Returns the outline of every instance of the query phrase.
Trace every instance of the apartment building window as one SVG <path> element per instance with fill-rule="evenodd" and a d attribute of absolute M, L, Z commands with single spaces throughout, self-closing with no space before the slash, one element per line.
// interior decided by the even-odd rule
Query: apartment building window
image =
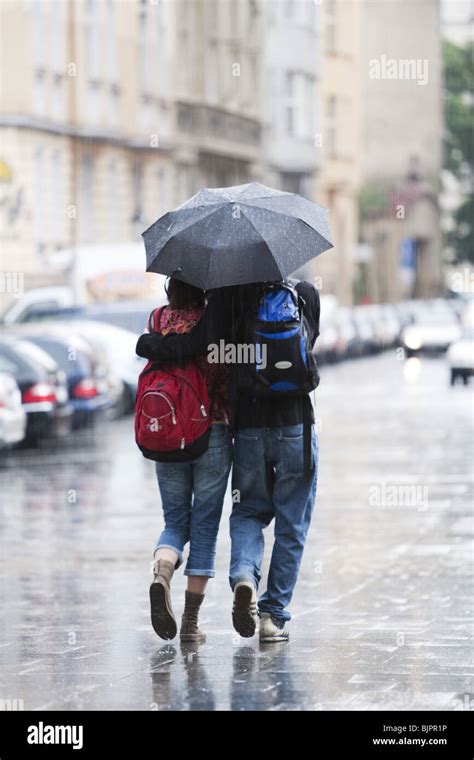
<path fill-rule="evenodd" d="M 294 72 L 286 72 L 286 81 L 285 86 L 286 90 L 285 121 L 287 134 L 294 135 L 295 129 L 295 108 L 294 85 Z"/>
<path fill-rule="evenodd" d="M 106 40 L 107 48 L 107 76 L 110 81 L 116 81 L 118 76 L 117 65 L 117 40 L 116 17 L 114 0 L 107 0 L 107 36 Z"/>
<path fill-rule="evenodd" d="M 280 172 L 280 189 L 285 191 L 304 195 L 308 194 L 308 181 L 312 176 L 301 172 Z"/>
<path fill-rule="evenodd" d="M 86 0 L 86 43 L 87 59 L 88 75 L 90 80 L 98 80 L 100 73 L 100 36 L 99 19 L 98 0 Z"/>
<path fill-rule="evenodd" d="M 51 197 L 50 216 L 51 220 L 50 224 L 51 240 L 57 247 L 64 239 L 64 235 L 66 216 L 64 182 L 64 170 L 62 153 L 57 149 L 52 151 L 50 159 Z"/>
<path fill-rule="evenodd" d="M 258 93 L 260 85 L 259 74 L 258 57 L 258 53 L 249 53 L 247 60 L 248 69 L 247 80 L 248 85 L 247 90 L 249 92 L 249 96 L 248 100 L 251 102 L 256 100 L 256 93 Z"/>
<path fill-rule="evenodd" d="M 245 72 L 245 61 L 241 64 L 242 59 L 237 42 L 233 42 L 229 45 L 228 54 L 228 69 L 225 73 L 224 80 L 227 84 L 223 97 L 225 103 L 231 106 L 236 106 L 240 98 L 245 99 L 244 87 L 241 84 L 242 80 L 245 82 L 247 72 Z M 234 69 L 235 64 L 240 65 L 240 71 Z M 249 62 L 249 58 L 247 58 L 247 65 Z"/>
<path fill-rule="evenodd" d="M 181 15 L 179 22 L 180 26 L 178 34 L 178 47 L 179 53 L 177 61 L 179 90 L 181 96 L 188 97 L 195 94 L 193 91 L 194 69 L 194 56 L 193 37 L 190 31 L 194 26 L 195 3 L 191 2 L 185 9 Z"/>
<path fill-rule="evenodd" d="M 108 119 L 110 124 L 115 125 L 118 117 L 118 103 L 119 93 L 118 80 L 119 74 L 117 66 L 117 36 L 116 21 L 115 4 L 114 0 L 107 0 L 107 26 L 108 30 L 106 42 L 107 79 L 108 81 Z"/>
<path fill-rule="evenodd" d="M 61 119 L 64 115 L 64 89 L 62 76 L 58 74 L 54 74 L 53 77 L 51 89 L 51 114 L 54 119 L 57 120 Z"/>
<path fill-rule="evenodd" d="M 337 12 L 336 0 L 327 0 L 324 4 L 326 15 L 325 21 L 326 21 L 325 27 L 326 37 L 326 51 L 333 54 L 337 52 L 337 26 L 336 22 Z"/>
<path fill-rule="evenodd" d="M 177 203 L 183 203 L 191 194 L 192 196 L 194 182 L 193 181 L 193 166 L 182 163 L 177 166 L 177 174 L 176 178 L 177 182 Z M 209 186 L 213 186 L 211 179 L 210 174 L 207 174 Z"/>
<path fill-rule="evenodd" d="M 51 24 L 50 51 L 51 59 L 51 69 L 56 73 L 64 73 L 66 53 L 65 47 L 66 35 L 66 4 L 60 0 L 55 0 L 50 4 Z"/>
<path fill-rule="evenodd" d="M 133 159 L 131 167 L 132 178 L 132 187 L 131 196 L 133 200 L 132 223 L 134 225 L 141 225 L 143 217 L 143 162 L 139 159 Z"/>
<path fill-rule="evenodd" d="M 291 136 L 300 139 L 311 139 L 314 131 L 314 78 L 303 72 L 290 71 L 286 73 L 286 83 L 285 87 L 286 93 L 285 117 L 286 131 Z"/>
<path fill-rule="evenodd" d="M 46 6 L 42 0 L 34 0 L 32 11 L 33 48 L 33 60 L 35 68 L 44 66 L 45 58 L 45 10 Z"/>
<path fill-rule="evenodd" d="M 307 75 L 305 79 L 305 138 L 313 140 L 316 128 L 315 115 L 316 92 L 315 81 L 315 76 Z"/>
<path fill-rule="evenodd" d="M 80 238 L 81 242 L 94 242 L 94 171 L 93 156 L 91 152 L 86 151 L 81 155 L 80 172 L 80 189 L 78 215 Z"/>
<path fill-rule="evenodd" d="M 333 158 L 337 153 L 338 148 L 337 141 L 337 100 L 335 96 L 330 96 L 327 101 L 326 124 L 327 144 L 329 155 Z"/>
<path fill-rule="evenodd" d="M 118 195 L 119 187 L 118 180 L 117 163 L 115 159 L 111 159 L 108 164 L 107 169 L 107 182 L 108 190 L 106 202 L 107 204 L 107 237 L 110 242 L 119 239 L 119 230 L 120 226 L 119 211 L 119 202 Z"/>
<path fill-rule="evenodd" d="M 163 168 L 158 169 L 158 198 L 159 212 L 162 214 L 166 212 L 170 208 L 171 204 L 171 199 L 169 198 L 168 177 L 166 170 Z"/>
<path fill-rule="evenodd" d="M 235 38 L 239 38 L 240 8 L 240 3 L 234 0 L 230 2 L 230 9 L 229 7 L 230 15 L 229 21 L 230 23 L 230 34 Z"/>
<path fill-rule="evenodd" d="M 46 28 L 45 5 L 41 0 L 35 0 L 32 10 L 32 43 L 34 74 L 34 84 L 33 99 L 35 112 L 40 115 L 44 114 L 46 110 L 46 73 L 44 67 L 46 58 L 45 35 Z"/>
<path fill-rule="evenodd" d="M 51 102 L 52 106 L 51 110 L 53 118 L 58 120 L 64 118 L 65 114 L 65 91 L 64 87 L 66 58 L 65 42 L 66 36 L 65 32 L 66 18 L 65 11 L 66 7 L 64 3 L 59 0 L 55 0 L 51 5 L 51 38 L 50 45 L 52 84 Z"/>
<path fill-rule="evenodd" d="M 208 60 L 209 66 L 208 64 L 205 81 L 207 100 L 213 104 L 217 104 L 219 100 L 219 79 L 220 75 L 219 58 L 219 48 L 217 40 L 214 39 L 209 41 L 207 52 Z"/>
<path fill-rule="evenodd" d="M 44 154 L 42 146 L 38 146 L 35 151 L 34 156 L 34 226 L 36 249 L 39 260 L 41 260 L 44 253 L 45 243 L 46 197 L 45 169 Z"/>
<path fill-rule="evenodd" d="M 154 83 L 156 94 L 161 97 L 167 96 L 167 78 L 168 56 L 168 37 L 167 33 L 168 19 L 167 14 L 169 10 L 163 0 L 157 0 L 156 3 L 151 5 L 150 10 L 156 17 L 154 25 L 155 31 L 154 42 L 156 54 L 156 69 L 154 73 Z"/>
<path fill-rule="evenodd" d="M 305 20 L 306 24 L 311 30 L 315 31 L 316 19 L 316 4 L 313 0 L 308 1 L 310 2 L 305 2 L 304 4 L 306 12 L 306 16 Z"/>
<path fill-rule="evenodd" d="M 87 102 L 87 116 L 90 123 L 95 124 L 99 121 L 101 103 L 99 78 L 100 74 L 100 32 L 99 23 L 98 0 L 86 0 L 86 18 L 85 29 L 86 51 L 88 81 Z"/>
<path fill-rule="evenodd" d="M 148 25 L 148 11 L 147 6 L 142 3 L 139 14 L 139 29 L 138 40 L 139 62 L 139 88 L 141 93 L 149 93 L 150 62 L 149 57 L 150 55 Z"/>
<path fill-rule="evenodd" d="M 309 22 L 309 11 L 314 8 L 314 0 L 287 0 L 286 5 L 286 16 L 288 21 L 292 24 L 300 26 L 306 26 Z"/>

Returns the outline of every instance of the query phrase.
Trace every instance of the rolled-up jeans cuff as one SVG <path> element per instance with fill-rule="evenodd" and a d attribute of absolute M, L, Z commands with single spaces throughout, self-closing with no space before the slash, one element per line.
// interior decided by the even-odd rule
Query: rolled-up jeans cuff
<path fill-rule="evenodd" d="M 211 578 L 215 577 L 215 570 L 205 569 L 202 570 L 198 569 L 194 569 L 186 568 L 184 572 L 184 576 L 199 576 Z"/>
<path fill-rule="evenodd" d="M 178 554 L 178 559 L 175 565 L 175 569 L 178 569 L 182 565 L 183 561 L 183 552 L 176 547 L 169 544 L 162 543 L 158 542 L 154 549 L 154 553 L 159 549 L 168 549 L 172 550 Z"/>

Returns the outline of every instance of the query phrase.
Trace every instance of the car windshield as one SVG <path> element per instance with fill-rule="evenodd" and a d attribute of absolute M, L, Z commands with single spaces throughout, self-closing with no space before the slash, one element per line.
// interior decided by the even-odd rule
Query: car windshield
<path fill-rule="evenodd" d="M 41 366 L 49 372 L 54 373 L 57 369 L 56 362 L 44 350 L 30 342 L 24 341 L 18 341 L 15 346 L 20 355 L 29 361 L 33 361 L 37 366 Z"/>
<path fill-rule="evenodd" d="M 89 319 L 125 329 L 137 335 L 139 335 L 144 332 L 150 312 L 150 310 L 137 311 L 118 311 L 116 312 L 110 311 L 102 313 L 94 312 L 84 315 Z"/>
<path fill-rule="evenodd" d="M 69 345 L 66 341 L 62 342 L 46 338 L 33 336 L 30 340 L 37 345 L 50 356 L 65 373 L 68 378 L 79 373 L 86 375 L 90 374 L 90 369 L 87 358 L 80 352 L 75 350 L 71 353 L 71 349 L 75 347 Z"/>

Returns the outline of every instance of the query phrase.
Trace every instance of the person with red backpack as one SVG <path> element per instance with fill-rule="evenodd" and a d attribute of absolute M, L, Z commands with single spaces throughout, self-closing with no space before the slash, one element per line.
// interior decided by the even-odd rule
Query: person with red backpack
<path fill-rule="evenodd" d="M 212 294 L 204 316 L 192 331 L 184 335 L 168 335 L 149 339 L 151 355 L 162 361 L 178 356 L 183 359 L 201 354 L 214 343 L 223 339 L 235 345 L 257 345 L 260 349 L 254 362 L 237 362 L 231 366 L 230 417 L 234 437 L 232 487 L 232 510 L 230 518 L 231 553 L 229 580 L 234 596 L 232 618 L 235 630 L 243 637 L 251 637 L 258 630 L 260 642 L 286 642 L 289 638 L 287 623 L 292 617 L 288 609 L 294 591 L 315 503 L 319 457 L 314 415 L 310 394 L 320 382 L 313 348 L 319 334 L 320 298 L 312 284 L 303 281 L 281 280 L 224 288 Z M 266 589 L 257 602 L 257 590 L 261 584 L 264 543 L 264 531 L 273 520 L 275 525 L 273 547 Z"/>
<path fill-rule="evenodd" d="M 169 305 L 155 310 L 150 316 L 147 334 L 140 336 L 136 352 L 149 360 L 140 376 L 137 395 L 135 422 L 136 442 L 145 457 L 154 460 L 163 508 L 165 525 L 154 550 L 153 581 L 150 587 L 151 621 L 155 632 L 162 638 L 168 640 L 177 636 L 177 626 L 172 607 L 170 590 L 173 573 L 183 563 L 183 550 L 189 542 L 189 553 L 184 573 L 188 576 L 184 610 L 180 630 L 180 639 L 186 641 L 203 641 L 206 635 L 198 628 L 198 616 L 209 578 L 215 575 L 214 568 L 217 536 L 232 458 L 232 448 L 228 412 L 229 371 L 226 365 L 208 362 L 206 357 L 162 363 L 153 356 L 153 342 L 157 336 L 188 333 L 198 324 L 206 310 L 204 291 L 171 277 L 167 289 Z"/>

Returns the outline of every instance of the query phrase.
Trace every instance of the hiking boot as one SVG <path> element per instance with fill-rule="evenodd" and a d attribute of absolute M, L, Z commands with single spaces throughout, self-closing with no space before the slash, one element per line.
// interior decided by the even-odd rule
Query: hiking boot
<path fill-rule="evenodd" d="M 232 613 L 232 619 L 235 630 L 243 637 L 248 638 L 254 636 L 256 629 L 257 617 L 256 594 L 256 588 L 252 583 L 245 581 L 240 581 L 234 587 L 234 599 Z"/>
<path fill-rule="evenodd" d="M 167 640 L 174 638 L 177 632 L 177 627 L 175 618 L 172 610 L 170 592 L 170 583 L 175 567 L 174 563 L 167 560 L 156 560 L 153 567 L 154 578 L 150 588 L 151 622 L 155 631 L 160 638 Z"/>
<path fill-rule="evenodd" d="M 289 640 L 289 632 L 285 625 L 285 621 L 280 621 L 275 618 L 272 618 L 269 613 L 260 613 L 259 636 L 260 643 L 280 642 L 287 641 Z"/>
<path fill-rule="evenodd" d="M 204 633 L 198 628 L 198 621 L 199 611 L 205 595 L 192 592 L 186 590 L 185 595 L 185 606 L 182 618 L 180 632 L 180 637 L 181 641 L 198 642 L 204 642 L 206 637 Z"/>

